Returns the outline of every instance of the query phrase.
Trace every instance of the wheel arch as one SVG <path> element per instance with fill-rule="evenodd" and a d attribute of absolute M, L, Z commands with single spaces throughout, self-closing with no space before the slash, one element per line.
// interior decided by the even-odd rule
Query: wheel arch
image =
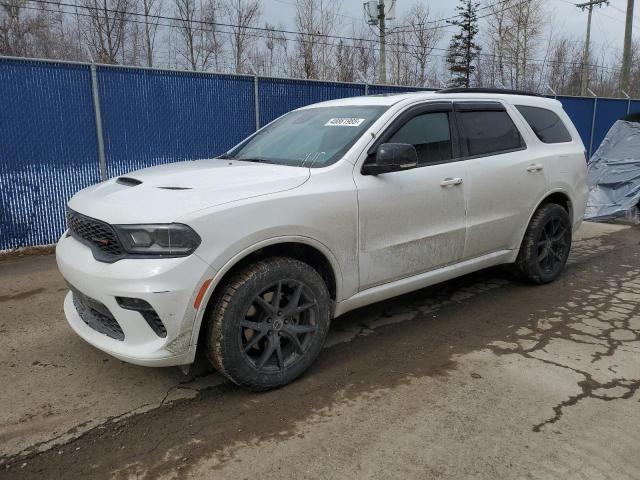
<path fill-rule="evenodd" d="M 565 192 L 561 190 L 550 192 L 550 193 L 542 199 L 530 215 L 529 220 L 530 221 L 534 213 L 544 204 L 548 203 L 552 203 L 557 204 L 563 207 L 567 212 L 570 218 L 571 225 L 573 225 L 574 220 L 573 209 L 573 204 L 569 195 Z"/>
<path fill-rule="evenodd" d="M 520 248 L 528 227 L 536 211 L 543 205 L 549 203 L 554 203 L 563 207 L 569 215 L 570 219 L 570 224 L 574 226 L 573 204 L 569 195 L 563 190 L 559 189 L 547 192 L 531 211 L 528 217 L 526 224 L 523 225 L 518 240 L 517 252 Z"/>
<path fill-rule="evenodd" d="M 342 288 L 342 274 L 337 260 L 331 251 L 323 244 L 309 237 L 297 236 L 281 236 L 259 242 L 239 252 L 226 262 L 222 268 L 218 270 L 209 284 L 203 297 L 194 322 L 191 344 L 199 343 L 199 339 L 202 325 L 207 312 L 212 306 L 216 294 L 227 279 L 237 271 L 245 266 L 265 258 L 276 256 L 281 256 L 299 259 L 308 264 L 318 272 L 324 280 L 332 300 L 331 312 L 335 307 L 335 302 L 339 299 Z"/>

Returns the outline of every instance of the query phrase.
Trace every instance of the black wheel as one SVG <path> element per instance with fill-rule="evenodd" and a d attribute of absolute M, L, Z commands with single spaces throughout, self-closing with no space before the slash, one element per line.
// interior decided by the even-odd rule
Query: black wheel
<path fill-rule="evenodd" d="M 235 383 L 251 390 L 268 390 L 288 384 L 308 369 L 319 354 L 328 332 L 330 321 L 330 298 L 324 281 L 312 267 L 298 260 L 278 257 L 261 261 L 247 267 L 236 274 L 223 286 L 207 321 L 207 354 L 214 367 Z"/>
<path fill-rule="evenodd" d="M 565 265 L 570 252 L 572 236 L 570 219 L 566 210 L 558 204 L 544 204 L 535 212 L 524 236 L 515 266 L 519 276 L 533 283 L 540 284 L 552 282 L 559 276 Z"/>

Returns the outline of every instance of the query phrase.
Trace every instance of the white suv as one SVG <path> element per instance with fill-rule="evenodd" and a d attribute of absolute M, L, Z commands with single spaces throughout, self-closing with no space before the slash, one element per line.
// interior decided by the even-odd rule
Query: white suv
<path fill-rule="evenodd" d="M 188 365 L 194 361 L 197 346 L 205 350 L 214 367 L 236 383 L 256 391 L 277 387 L 294 380 L 312 364 L 322 348 L 331 319 L 353 309 L 493 265 L 512 264 L 522 277 L 534 283 L 549 283 L 561 273 L 569 254 L 572 233 L 582 221 L 587 195 L 584 147 L 577 132 L 558 101 L 541 97 L 480 91 L 446 91 L 362 97 L 330 101 L 298 109 L 275 120 L 219 158 L 177 163 L 150 168 L 97 184 L 76 194 L 68 203 L 68 228 L 56 247 L 58 267 L 71 287 L 63 308 L 70 325 L 84 340 L 122 360 L 148 366 Z"/>

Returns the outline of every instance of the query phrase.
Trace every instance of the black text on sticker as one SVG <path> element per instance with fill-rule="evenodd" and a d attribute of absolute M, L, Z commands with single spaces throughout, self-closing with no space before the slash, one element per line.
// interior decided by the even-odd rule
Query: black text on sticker
<path fill-rule="evenodd" d="M 324 126 L 347 126 L 356 127 L 362 124 L 366 120 L 363 118 L 330 118 Z"/>

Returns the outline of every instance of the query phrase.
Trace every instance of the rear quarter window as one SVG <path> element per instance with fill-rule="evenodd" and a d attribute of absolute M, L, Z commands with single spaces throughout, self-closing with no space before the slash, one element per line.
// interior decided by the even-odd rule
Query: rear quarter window
<path fill-rule="evenodd" d="M 524 148 L 524 143 L 519 132 L 506 111 L 502 110 L 472 110 L 458 112 L 458 118 L 460 122 L 460 131 L 461 139 L 466 147 L 469 156 L 492 155 Z"/>
<path fill-rule="evenodd" d="M 538 138 L 544 143 L 550 144 L 557 143 L 563 143 L 572 141 L 572 137 L 560 118 L 552 111 L 544 108 L 520 105 L 515 106 L 530 126 Z"/>

